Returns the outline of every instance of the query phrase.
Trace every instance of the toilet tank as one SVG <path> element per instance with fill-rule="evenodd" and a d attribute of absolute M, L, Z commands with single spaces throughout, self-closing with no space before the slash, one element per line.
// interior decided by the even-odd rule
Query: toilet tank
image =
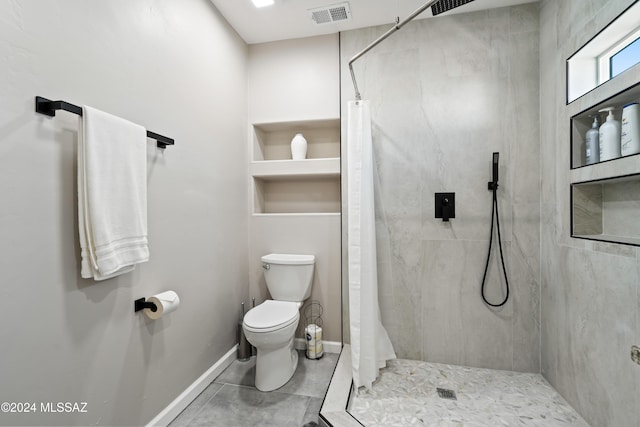
<path fill-rule="evenodd" d="M 266 283 L 273 300 L 301 302 L 310 297 L 315 259 L 314 255 L 284 254 L 269 254 L 261 258 Z"/>

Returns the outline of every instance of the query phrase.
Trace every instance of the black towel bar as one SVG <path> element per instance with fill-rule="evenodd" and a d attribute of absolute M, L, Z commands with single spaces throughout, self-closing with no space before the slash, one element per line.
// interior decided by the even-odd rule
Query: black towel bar
<path fill-rule="evenodd" d="M 70 112 L 77 115 L 82 116 L 82 108 L 76 105 L 63 101 L 53 101 L 36 95 L 35 102 L 35 110 L 36 112 L 50 116 L 55 116 L 55 112 L 58 110 L 62 110 Z M 165 136 L 147 130 L 147 137 L 157 141 L 157 147 L 165 149 L 167 145 L 174 145 L 174 140 Z"/>

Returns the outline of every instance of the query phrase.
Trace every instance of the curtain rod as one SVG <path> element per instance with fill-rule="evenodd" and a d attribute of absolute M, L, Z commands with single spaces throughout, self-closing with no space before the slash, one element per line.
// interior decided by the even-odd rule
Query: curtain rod
<path fill-rule="evenodd" d="M 398 17 L 396 24 L 386 32 L 371 43 L 358 53 L 352 57 L 348 63 L 356 96 L 356 100 L 361 100 L 361 95 L 358 89 L 354 71 L 353 70 L 353 63 L 387 38 L 423 12 L 439 0 L 430 0 L 415 11 L 401 22 Z"/>
<path fill-rule="evenodd" d="M 375 40 L 352 58 L 349 62 L 349 67 L 356 96 L 356 100 L 361 100 L 361 96 L 357 86 L 355 75 L 353 69 L 353 63 L 392 34 L 414 19 L 428 8 L 431 7 L 433 16 L 435 16 L 468 3 L 475 0 L 429 0 L 423 5 L 402 21 L 396 18 L 396 24 L 390 29 L 377 39 Z"/>
<path fill-rule="evenodd" d="M 82 108 L 79 106 L 63 101 L 54 101 L 38 96 L 35 97 L 36 103 L 35 110 L 36 112 L 54 117 L 57 110 L 63 110 L 81 116 L 83 115 Z M 161 135 L 151 131 L 147 130 L 147 137 L 157 141 L 157 147 L 164 149 L 168 145 L 175 145 L 174 139 Z"/>

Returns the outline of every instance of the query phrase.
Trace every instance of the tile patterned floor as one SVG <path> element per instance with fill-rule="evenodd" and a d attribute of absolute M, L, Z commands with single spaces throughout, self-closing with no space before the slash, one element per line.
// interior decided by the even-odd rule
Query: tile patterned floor
<path fill-rule="evenodd" d="M 456 366 L 407 360 L 394 360 L 389 362 L 370 392 L 362 391 L 353 399 L 349 412 L 367 427 L 448 426 L 482 427 L 491 426 L 542 426 L 546 427 L 567 426 L 590 427 L 548 383 L 541 375 Z M 455 391 L 458 400 L 438 398 L 437 387 Z"/>
<path fill-rule="evenodd" d="M 317 423 L 319 411 L 339 355 L 327 353 L 319 360 L 307 360 L 303 352 L 299 352 L 299 363 L 293 378 L 281 388 L 267 393 L 257 390 L 254 385 L 255 371 L 255 356 L 246 362 L 235 361 L 177 417 L 170 423 L 169 427 L 223 426 L 227 427 L 286 426 L 299 427 L 312 422 Z"/>

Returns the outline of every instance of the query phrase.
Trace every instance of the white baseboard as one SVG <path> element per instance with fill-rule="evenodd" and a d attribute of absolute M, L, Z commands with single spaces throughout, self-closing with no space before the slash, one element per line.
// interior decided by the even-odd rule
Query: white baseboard
<path fill-rule="evenodd" d="M 339 354 L 342 348 L 342 344 L 340 342 L 326 341 L 322 341 L 324 352 L 329 353 Z M 302 338 L 295 338 L 294 343 L 294 348 L 297 350 L 306 350 L 306 341 Z"/>
<path fill-rule="evenodd" d="M 146 425 L 149 427 L 162 426 L 166 426 L 176 417 L 217 377 L 237 358 L 237 350 L 238 346 L 237 344 L 231 349 L 186 389 L 152 420 Z"/>

